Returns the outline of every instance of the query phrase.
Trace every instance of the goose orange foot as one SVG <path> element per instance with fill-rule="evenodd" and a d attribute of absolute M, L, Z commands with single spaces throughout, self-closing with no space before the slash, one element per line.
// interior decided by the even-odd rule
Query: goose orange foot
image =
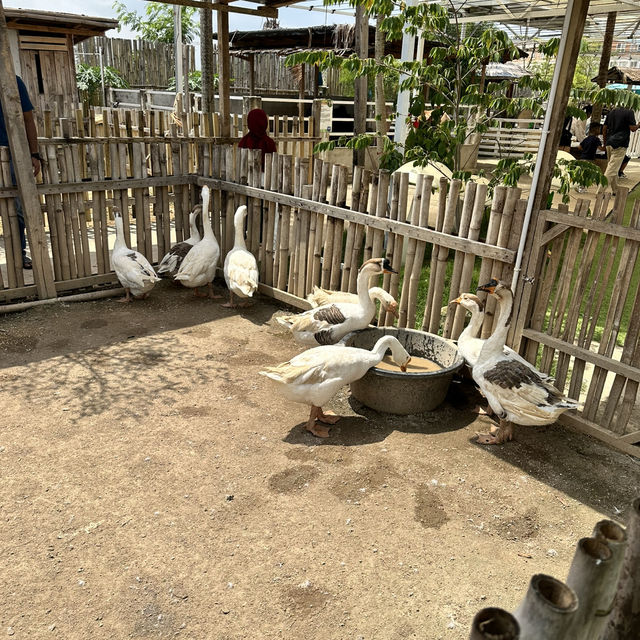
<path fill-rule="evenodd" d="M 513 425 L 511 422 L 501 419 L 499 428 L 493 427 L 490 433 L 477 433 L 477 443 L 484 445 L 493 445 L 502 444 L 513 439 Z"/>
<path fill-rule="evenodd" d="M 323 422 L 326 424 L 334 424 L 341 418 L 332 412 L 324 413 L 321 407 L 312 406 L 310 411 L 309 420 L 305 426 L 306 430 L 313 434 L 314 436 L 322 438 L 329 438 L 329 427 L 327 427 L 317 423 L 317 421 Z"/>

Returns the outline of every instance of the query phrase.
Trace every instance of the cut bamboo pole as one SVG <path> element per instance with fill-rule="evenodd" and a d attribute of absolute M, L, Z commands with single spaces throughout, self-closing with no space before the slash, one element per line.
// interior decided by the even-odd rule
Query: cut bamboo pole
<path fill-rule="evenodd" d="M 12 199 L 0 199 L 0 213 L 2 220 L 2 227 L 3 231 L 7 273 L 7 279 L 9 288 L 15 288 L 24 286 L 24 279 L 21 280 L 22 274 L 22 255 L 19 234 L 17 227 L 17 216 L 15 212 L 15 201 Z M 0 157 L 1 161 L 0 186 L 12 187 L 11 181 L 7 148 L 0 147 Z"/>
<path fill-rule="evenodd" d="M 471 632 L 468 640 L 519 640 L 520 636 L 520 629 L 517 621 L 513 615 L 503 609 L 491 607 L 480 610 L 475 616 L 473 620 Z"/>
<path fill-rule="evenodd" d="M 60 264 L 60 270 L 63 280 L 68 280 L 72 278 L 71 273 L 70 255 L 68 242 L 69 238 L 64 213 L 62 195 L 56 195 L 53 199 L 53 204 L 58 243 L 58 252 Z M 52 184 L 60 184 L 60 175 L 56 150 L 52 144 L 46 147 L 48 170 L 49 168 L 49 178 Z"/>
<path fill-rule="evenodd" d="M 234 228 L 233 219 L 235 212 L 235 205 L 234 198 L 231 194 L 227 194 L 226 201 L 225 221 L 224 226 L 225 230 L 224 241 L 222 244 L 221 263 L 223 263 L 227 253 L 233 248 L 234 237 Z M 235 169 L 234 148 L 230 146 L 225 149 L 225 179 L 231 182 L 235 182 L 237 177 Z"/>
<path fill-rule="evenodd" d="M 311 237 L 311 213 L 307 210 L 300 210 L 302 234 L 301 232 L 300 245 L 298 255 L 299 258 L 297 267 L 298 279 L 296 295 L 301 298 L 304 298 L 307 292 L 306 287 L 309 262 L 309 253 Z M 303 185 L 301 193 L 303 198 L 311 200 L 313 187 L 312 185 Z"/>
<path fill-rule="evenodd" d="M 575 640 L 588 640 L 596 637 L 590 634 L 590 630 L 596 611 L 609 607 L 617 581 L 618 568 L 612 565 L 612 553 L 605 541 L 594 538 L 582 538 L 579 542 L 565 583 L 574 590 L 578 599 L 578 609 L 573 617 L 571 626 L 566 632 L 566 637 Z"/>
<path fill-rule="evenodd" d="M 567 634 L 578 609 L 578 602 L 575 592 L 565 584 L 550 576 L 542 574 L 536 574 L 531 579 L 527 593 L 523 601 L 513 614 L 519 623 L 521 640 L 568 640 Z"/>
<path fill-rule="evenodd" d="M 640 497 L 632 503 L 626 530 L 628 543 L 624 556 L 621 575 L 617 588 L 612 610 L 601 640 L 637 640 L 640 623 L 640 590 L 638 586 L 638 577 L 640 573 Z"/>
<path fill-rule="evenodd" d="M 81 247 L 82 267 L 81 271 L 84 276 L 88 276 L 92 273 L 91 260 L 87 223 L 87 215 L 85 209 L 83 194 L 75 194 L 75 207 L 79 228 L 80 241 Z M 70 179 L 74 182 L 80 182 L 82 179 L 83 172 L 80 168 L 77 154 L 67 147 L 65 151 Z M 87 163 L 83 161 L 83 167 Z M 83 160 L 85 151 L 83 149 Z"/>

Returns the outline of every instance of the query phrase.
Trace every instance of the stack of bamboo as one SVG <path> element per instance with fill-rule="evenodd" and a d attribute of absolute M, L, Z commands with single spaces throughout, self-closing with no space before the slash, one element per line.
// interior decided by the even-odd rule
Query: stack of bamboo
<path fill-rule="evenodd" d="M 497 608 L 487 608 L 480 611 L 473 620 L 470 640 L 637 640 L 640 635 L 640 497 L 633 502 L 627 530 L 609 519 L 597 523 L 591 537 L 580 539 L 565 583 L 547 575 L 539 574 L 533 576 L 525 598 L 513 614 Z"/>

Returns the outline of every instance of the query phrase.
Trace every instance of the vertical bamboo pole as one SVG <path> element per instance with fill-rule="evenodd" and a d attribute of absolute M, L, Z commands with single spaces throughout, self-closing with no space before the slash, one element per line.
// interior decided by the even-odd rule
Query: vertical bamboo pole
<path fill-rule="evenodd" d="M 640 592 L 637 581 L 640 574 L 640 497 L 633 501 L 628 518 L 627 529 L 628 544 L 624 556 L 621 576 L 618 584 L 612 611 L 605 630 L 602 636 L 602 640 L 634 640 L 640 627 Z"/>
<path fill-rule="evenodd" d="M 390 175 L 388 171 L 380 169 L 379 173 L 376 208 L 376 217 L 383 218 L 387 218 L 387 205 L 389 197 Z M 372 235 L 372 257 L 377 258 L 382 256 L 384 239 L 384 231 L 375 228 Z"/>
<path fill-rule="evenodd" d="M 330 284 L 331 268 L 334 244 L 334 232 L 335 222 L 332 216 L 327 215 L 325 218 L 324 227 L 325 233 L 321 273 L 322 273 L 321 284 L 322 288 L 329 288 Z M 334 165 L 332 171 L 329 201 L 329 205 L 335 205 L 337 200 L 339 176 L 340 169 L 339 165 Z"/>
<path fill-rule="evenodd" d="M 351 261 L 352 266 L 349 279 L 348 291 L 354 293 L 357 291 L 357 279 L 363 251 L 363 243 L 365 236 L 365 229 L 364 225 L 356 225 Z M 362 170 L 362 177 L 360 195 L 358 206 L 358 212 L 365 213 L 367 209 L 368 205 L 369 192 L 372 178 L 372 173 L 366 170 Z"/>
<path fill-rule="evenodd" d="M 281 222 L 279 237 L 279 250 L 280 260 L 277 285 L 278 289 L 284 290 L 287 285 L 289 249 L 289 230 L 291 211 L 291 207 L 285 206 L 281 206 L 282 211 Z M 288 155 L 283 157 L 283 174 L 282 193 L 290 195 L 292 192 L 292 185 L 291 181 L 292 173 L 292 156 Z"/>
<path fill-rule="evenodd" d="M 339 289 L 341 278 L 341 268 L 343 244 L 344 226 L 344 221 L 336 218 L 334 228 L 333 253 L 331 263 L 331 273 L 329 287 L 334 290 Z M 347 186 L 347 168 L 344 166 L 339 166 L 336 206 L 344 208 L 346 206 Z"/>
<path fill-rule="evenodd" d="M 350 222 L 348 225 L 345 244 L 344 261 L 340 289 L 346 291 L 348 284 L 352 267 L 352 255 L 355 236 L 356 224 Z M 350 210 L 357 211 L 359 202 L 362 177 L 362 170 L 360 166 L 353 167 L 351 201 Z"/>
<path fill-rule="evenodd" d="M 416 240 L 410 237 L 407 242 L 407 250 L 405 260 L 405 264 L 401 295 L 399 303 L 399 311 L 398 328 L 407 328 L 408 308 L 410 285 L 410 277 L 416 252 Z M 416 183 L 416 187 L 412 205 L 410 223 L 413 226 L 417 226 L 420 219 L 421 204 L 423 191 L 424 174 L 418 174 Z"/>
<path fill-rule="evenodd" d="M 267 231 L 265 243 L 265 259 L 266 263 L 265 272 L 265 283 L 269 286 L 273 286 L 274 264 L 275 261 L 274 250 L 276 215 L 276 204 L 270 201 L 267 206 Z M 265 188 L 269 188 L 272 192 L 278 189 L 278 154 L 274 153 L 268 156 L 266 162 L 270 164 L 268 171 L 265 175 Z M 270 184 L 266 184 L 267 176 Z"/>
<path fill-rule="evenodd" d="M 536 573 L 531 579 L 526 596 L 514 613 L 520 627 L 522 640 L 537 640 L 566 639 L 578 607 L 578 600 L 574 591 L 565 584 L 550 576 Z"/>

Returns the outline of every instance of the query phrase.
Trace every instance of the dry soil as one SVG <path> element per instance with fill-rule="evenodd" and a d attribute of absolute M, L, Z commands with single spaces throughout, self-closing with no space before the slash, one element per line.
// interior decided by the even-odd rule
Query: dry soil
<path fill-rule="evenodd" d="M 280 310 L 265 298 L 237 313 L 208 300 L 193 299 L 190 292 L 162 282 L 147 301 L 122 306 L 111 300 L 50 306 L 0 318 L 0 376 L 2 408 L 0 438 L 0 637 L 81 639 L 160 638 L 466 639 L 473 614 L 487 605 L 514 609 L 535 572 L 565 578 L 578 539 L 588 535 L 601 517 L 623 521 L 630 502 L 639 493 L 639 461 L 562 427 L 520 428 L 512 444 L 486 449 L 471 442 L 475 431 L 488 428 L 489 419 L 472 414 L 469 384 L 455 382 L 445 404 L 432 413 L 403 417 L 373 413 L 352 401 L 346 388 L 329 407 L 346 415 L 324 442 L 302 430 L 308 408 L 282 400 L 258 370 L 288 359 L 300 350 L 272 321 Z"/>

